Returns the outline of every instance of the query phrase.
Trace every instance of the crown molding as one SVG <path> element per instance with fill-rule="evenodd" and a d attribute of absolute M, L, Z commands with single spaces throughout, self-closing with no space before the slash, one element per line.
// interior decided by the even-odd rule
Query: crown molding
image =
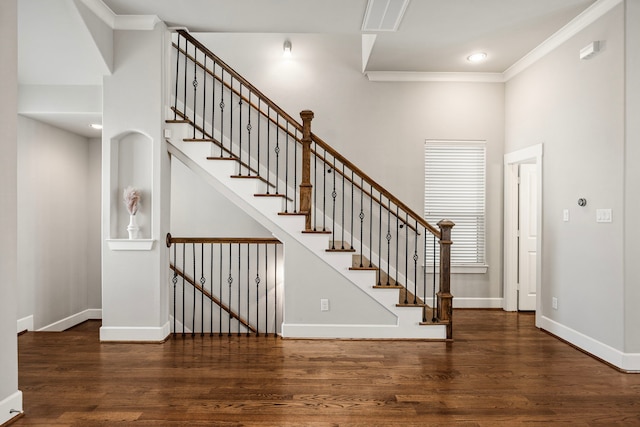
<path fill-rule="evenodd" d="M 482 82 L 503 83 L 508 81 L 529 67 L 574 36 L 579 32 L 599 19 L 619 4 L 625 0 L 598 0 L 588 8 L 559 30 L 503 72 L 499 73 L 453 72 L 408 72 L 386 71 L 364 71 L 370 81 L 379 82 Z"/>
<path fill-rule="evenodd" d="M 616 6 L 624 1 L 622 0 L 598 0 L 579 15 L 515 63 L 503 73 L 505 81 L 509 80 L 532 65 L 546 55 L 574 36 L 579 32 L 599 19 Z"/>
<path fill-rule="evenodd" d="M 369 80 L 375 82 L 461 82 L 504 83 L 504 73 L 487 73 L 465 72 L 408 72 L 386 71 L 367 71 L 366 74 Z"/>
<path fill-rule="evenodd" d="M 112 29 L 117 30 L 153 30 L 156 24 L 162 21 L 155 15 L 117 15 L 101 0 L 81 0 L 93 13 Z"/>

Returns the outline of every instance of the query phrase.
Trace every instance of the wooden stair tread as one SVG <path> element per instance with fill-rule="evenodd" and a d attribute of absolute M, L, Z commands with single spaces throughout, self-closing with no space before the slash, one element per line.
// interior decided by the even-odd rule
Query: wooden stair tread
<path fill-rule="evenodd" d="M 351 253 L 355 252 L 355 249 L 349 248 L 343 248 L 345 249 L 339 248 L 336 248 L 332 249 L 327 249 L 324 251 L 329 252 L 344 252 Z"/>
<path fill-rule="evenodd" d="M 165 120 L 165 123 L 182 124 L 186 124 L 190 123 L 190 121 L 185 119 L 168 119 L 170 120 Z"/>
<path fill-rule="evenodd" d="M 374 285 L 373 288 L 376 289 L 402 289 L 405 287 L 398 285 Z"/>
<path fill-rule="evenodd" d="M 359 267 L 350 267 L 349 270 L 358 271 L 358 270 L 363 271 L 378 271 L 378 268 L 376 267 L 361 267 L 357 266 Z"/>
<path fill-rule="evenodd" d="M 332 234 L 332 231 L 328 230 L 303 230 L 302 233 L 305 234 Z"/>

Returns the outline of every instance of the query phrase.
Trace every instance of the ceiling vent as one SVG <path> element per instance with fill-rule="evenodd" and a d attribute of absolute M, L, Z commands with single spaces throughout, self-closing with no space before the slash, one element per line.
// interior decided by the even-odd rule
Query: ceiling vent
<path fill-rule="evenodd" d="M 362 27 L 362 31 L 368 32 L 381 31 L 397 31 L 410 0 L 368 0 Z"/>

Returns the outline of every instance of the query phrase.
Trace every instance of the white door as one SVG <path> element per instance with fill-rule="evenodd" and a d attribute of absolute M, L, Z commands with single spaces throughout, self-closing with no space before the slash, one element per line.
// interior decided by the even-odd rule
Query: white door
<path fill-rule="evenodd" d="M 535 164 L 520 164 L 519 169 L 519 178 L 520 176 L 518 213 L 519 219 L 518 266 L 518 310 L 532 311 L 536 310 L 536 283 L 537 247 L 537 181 Z"/>

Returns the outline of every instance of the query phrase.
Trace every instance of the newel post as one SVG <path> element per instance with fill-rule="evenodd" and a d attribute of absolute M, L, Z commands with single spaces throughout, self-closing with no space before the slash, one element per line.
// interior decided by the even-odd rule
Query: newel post
<path fill-rule="evenodd" d="M 311 171 L 311 144 L 312 140 L 311 135 L 311 121 L 314 117 L 314 113 L 309 110 L 304 110 L 300 113 L 303 123 L 303 133 L 301 142 L 303 147 L 302 156 L 302 178 L 300 186 L 300 212 L 305 214 L 305 231 L 311 231 L 311 220 L 312 208 L 311 204 L 312 186 L 310 177 Z"/>
<path fill-rule="evenodd" d="M 439 292 L 437 293 L 438 301 L 438 307 L 437 316 L 440 321 L 447 323 L 447 339 L 452 339 L 452 301 L 453 297 L 450 292 L 450 285 L 451 243 L 451 230 L 455 224 L 449 220 L 442 220 L 436 224 L 439 226 L 441 235 L 440 240 L 440 265 L 439 270 L 440 274 Z"/>

